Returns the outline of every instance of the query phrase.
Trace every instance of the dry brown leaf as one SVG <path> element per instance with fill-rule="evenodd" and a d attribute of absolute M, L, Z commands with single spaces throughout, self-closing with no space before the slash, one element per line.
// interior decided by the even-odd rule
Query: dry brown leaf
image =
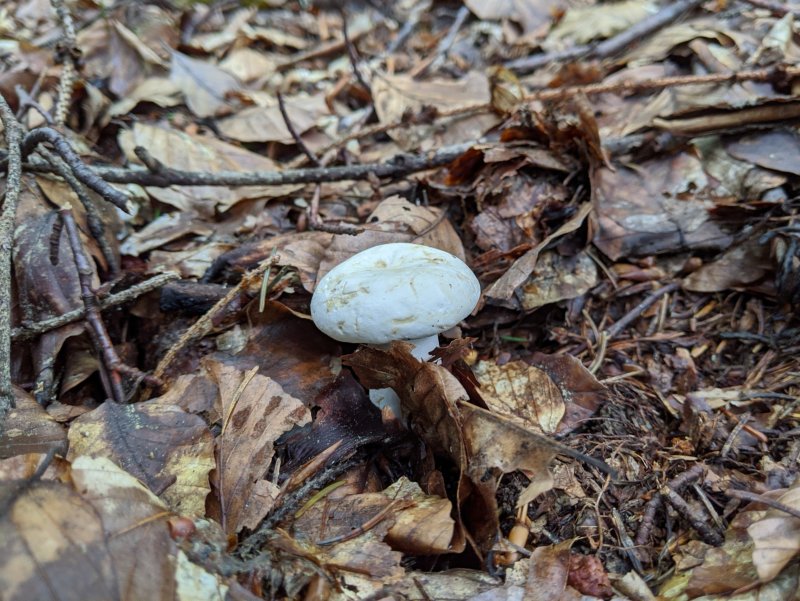
<path fill-rule="evenodd" d="M 247 309 L 247 318 L 250 326 L 246 345 L 233 357 L 220 352 L 216 357 L 244 372 L 258 365 L 260 374 L 277 382 L 287 394 L 298 399 L 309 407 L 320 392 L 334 382 L 338 370 L 333 359 L 340 354 L 339 344 L 321 333 L 310 319 L 301 319 L 285 306 L 278 302 L 267 302 L 263 312 L 258 310 L 258 303 L 254 302 Z"/>
<path fill-rule="evenodd" d="M 217 467 L 212 476 L 219 502 L 219 520 L 227 534 L 234 535 L 244 527 L 254 528 L 272 507 L 265 504 L 256 505 L 252 492 L 263 476 L 273 457 L 275 440 L 292 428 L 310 422 L 310 412 L 299 400 L 286 393 L 280 385 L 270 378 L 257 374 L 257 367 L 247 372 L 213 361 L 207 361 L 204 366 L 219 389 L 222 419 L 222 430 L 216 440 Z"/>
<path fill-rule="evenodd" d="M 406 75 L 383 75 L 374 77 L 371 85 L 376 112 L 381 123 L 392 123 L 412 116 L 432 107 L 440 111 L 450 110 L 459 107 L 483 104 L 490 102 L 490 91 L 487 77 L 472 70 L 463 79 L 456 81 L 437 79 L 420 81 Z M 390 130 L 389 134 L 403 149 L 409 151 L 418 147 L 423 150 L 476 140 L 499 121 L 496 115 L 485 113 L 476 115 L 440 120 L 435 127 L 431 125 L 410 125 L 403 128 Z"/>
<path fill-rule="evenodd" d="M 7 416 L 5 425 L 0 437 L 0 459 L 31 453 L 46 453 L 52 449 L 62 454 L 66 451 L 67 437 L 67 431 L 51 417 L 40 404 L 35 401 L 30 395 L 15 386 L 13 390 L 16 407 L 11 409 Z"/>
<path fill-rule="evenodd" d="M 163 404 L 157 399 L 148 402 L 122 406 L 109 401 L 74 421 L 69 431 L 70 446 L 68 459 L 87 454 L 109 458 L 143 482 L 149 489 L 162 498 L 175 511 L 186 515 L 201 516 L 205 514 L 205 498 L 210 490 L 208 475 L 214 465 L 212 436 L 206 424 L 200 417 L 186 413 L 177 406 Z"/>
<path fill-rule="evenodd" d="M 192 211 L 185 211 L 163 214 L 149 222 L 146 226 L 127 237 L 121 246 L 120 250 L 123 255 L 137 256 L 180 239 L 192 236 L 208 236 L 215 232 L 213 228 L 202 220 L 198 214 Z"/>
<path fill-rule="evenodd" d="M 717 259 L 705 265 L 685 278 L 682 285 L 685 289 L 697 292 L 717 292 L 754 283 L 766 275 L 772 268 L 768 244 L 760 244 L 757 239 L 750 239 L 733 246 L 727 250 Z"/>
<path fill-rule="evenodd" d="M 551 22 L 555 14 L 567 5 L 563 0 L 542 0 L 534 2 L 527 0 L 497 0 L 489 3 L 482 0 L 465 0 L 464 4 L 481 20 L 496 20 L 507 19 L 518 23 L 526 36 L 534 33 Z"/>
<path fill-rule="evenodd" d="M 621 32 L 656 12 L 658 8 L 653 2 L 646 0 L 625 0 L 589 6 L 569 8 L 564 16 L 550 32 L 541 45 L 548 51 L 558 50 L 570 45 L 585 44 L 593 40 L 611 37 Z"/>
<path fill-rule="evenodd" d="M 722 249 L 732 240 L 710 217 L 709 212 L 714 206 L 713 202 L 706 199 L 714 185 L 705 173 L 699 160 L 687 152 L 661 157 L 639 164 L 636 169 L 617 167 L 614 171 L 604 166 L 594 172 L 595 207 L 598 227 L 593 240 L 595 245 L 612 260 L 628 257 L 691 249 Z"/>
<path fill-rule="evenodd" d="M 256 106 L 245 108 L 233 115 L 219 121 L 217 125 L 221 133 L 230 138 L 244 142 L 279 142 L 285 144 L 295 144 L 294 138 L 288 129 L 277 102 L 273 101 L 269 106 Z M 298 134 L 302 134 L 319 124 L 321 117 L 330 113 L 325 101 L 324 95 L 319 94 L 314 96 L 303 95 L 284 98 L 285 108 L 293 127 Z"/>
<path fill-rule="evenodd" d="M 527 311 L 549 304 L 578 297 L 586 293 L 598 283 L 598 271 L 595 263 L 585 251 L 570 257 L 564 257 L 554 252 L 546 252 L 539 257 L 534 273 L 521 287 L 522 296 L 521 300 L 522 308 Z"/>
<path fill-rule="evenodd" d="M 592 210 L 592 205 L 586 202 L 573 217 L 514 262 L 507 272 L 484 291 L 485 296 L 501 304 L 510 302 L 515 290 L 527 280 L 535 268 L 541 251 L 554 240 L 564 235 L 571 233 L 580 228 L 586 218 Z"/>
<path fill-rule="evenodd" d="M 192 112 L 199 117 L 213 117 L 231 108 L 226 96 L 240 87 L 238 80 L 228 72 L 208 62 L 192 58 L 177 51 L 173 51 L 170 74 L 170 81 L 182 91 L 187 105 Z"/>
<path fill-rule="evenodd" d="M 436 496 L 424 494 L 419 485 L 403 477 L 383 491 L 383 494 L 391 500 L 406 500 L 414 502 L 409 506 L 394 512 L 394 524 L 389 528 L 385 540 L 392 548 L 409 554 L 426 555 L 439 555 L 450 551 L 455 529 L 455 522 L 451 516 L 452 505 L 449 500 Z"/>
<path fill-rule="evenodd" d="M 472 369 L 481 386 L 481 396 L 489 409 L 506 417 L 518 425 L 551 434 L 556 432 L 565 412 L 565 403 L 560 390 L 544 371 L 520 361 L 512 361 L 499 366 L 491 361 L 480 361 Z"/>
<path fill-rule="evenodd" d="M 747 528 L 747 532 L 754 543 L 754 547 L 752 559 L 758 573 L 759 580 L 763 583 L 773 580 L 784 568 L 791 561 L 800 553 L 800 518 L 791 515 L 777 509 L 769 509 L 764 516 L 756 521 Z M 777 502 L 800 511 L 800 483 L 796 483 L 783 494 L 776 498 Z"/>
<path fill-rule="evenodd" d="M 208 172 L 225 171 L 275 171 L 278 167 L 270 159 L 208 136 L 192 135 L 170 128 L 137 123 L 130 129 L 119 133 L 119 143 L 129 161 L 140 162 L 133 151 L 136 146 L 142 146 L 156 159 L 168 167 L 182 170 Z M 264 197 L 269 198 L 283 196 L 302 187 L 297 185 L 281 186 L 253 186 L 231 187 L 197 186 L 174 186 L 166 188 L 147 187 L 148 193 L 160 201 L 187 212 L 196 212 L 206 217 L 214 216 L 216 208 L 225 211 L 241 200 Z"/>
<path fill-rule="evenodd" d="M 83 499 L 91 505 L 100 519 L 108 548 L 107 552 L 112 562 L 117 582 L 125 599 L 172 599 L 175 591 L 173 558 L 176 552 L 175 544 L 170 537 L 166 522 L 171 513 L 164 504 L 139 481 L 107 458 L 81 456 L 72 461 L 72 476 L 75 487 Z"/>
<path fill-rule="evenodd" d="M 102 521 L 92 506 L 66 485 L 53 482 L 36 482 L 22 492 L 0 516 L 0 538 L 2 545 L 0 552 L 0 586 L 4 601 L 55 600 L 69 599 L 92 601 L 102 601 L 119 598 L 118 581 Z M 2 498 L 5 502 L 14 486 L 4 486 Z M 155 581 L 155 575 L 146 577 Z M 149 595 L 145 598 L 160 599 Z"/>
<path fill-rule="evenodd" d="M 247 47 L 236 48 L 229 52 L 219 64 L 220 68 L 230 73 L 240 81 L 247 83 L 254 80 L 267 78 L 273 74 L 280 62 L 276 57 L 268 55 L 253 48 Z"/>

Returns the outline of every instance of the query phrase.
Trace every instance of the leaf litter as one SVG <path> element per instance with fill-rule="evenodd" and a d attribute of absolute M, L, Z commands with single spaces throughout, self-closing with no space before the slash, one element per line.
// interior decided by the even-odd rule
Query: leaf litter
<path fill-rule="evenodd" d="M 798 3 L 759 0 L 574 2 L 559 0 L 358 2 L 132 3 L 13 0 L 0 11 L 0 92 L 4 135 L 20 120 L 25 174 L 12 177 L 8 141 L 1 152 L 5 198 L 17 189 L 16 221 L 0 221 L 13 279 L 1 293 L 12 328 L 0 333 L 12 349 L 0 371 L 0 582 L 4 598 L 249 599 L 649 599 L 798 598 L 798 434 L 800 261 L 797 194 Z M 392 242 L 413 242 L 444 250 L 466 261 L 482 282 L 483 296 L 472 314 L 445 335 L 431 362 L 415 359 L 404 342 L 376 349 L 328 339 L 310 321 L 309 302 L 317 282 L 332 268 L 361 250 Z M 367 390 L 386 387 L 399 393 L 402 417 L 370 404 Z M 126 213 L 105 202 L 114 191 L 129 200 Z M 216 175 L 241 178 L 242 185 L 220 185 Z M 163 273 L 180 282 L 147 286 Z"/>

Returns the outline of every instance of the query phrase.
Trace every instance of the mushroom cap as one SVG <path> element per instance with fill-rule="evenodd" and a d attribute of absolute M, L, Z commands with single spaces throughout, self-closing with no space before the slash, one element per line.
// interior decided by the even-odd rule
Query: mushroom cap
<path fill-rule="evenodd" d="M 330 337 L 343 342 L 375 344 L 383 344 L 396 340 L 411 340 L 440 333 L 456 325 L 472 311 L 480 297 L 480 283 L 467 265 L 455 256 L 438 249 L 422 245 L 406 243 L 392 243 L 372 247 L 357 254 L 333 268 L 318 283 L 311 300 L 311 316 L 318 328 Z"/>

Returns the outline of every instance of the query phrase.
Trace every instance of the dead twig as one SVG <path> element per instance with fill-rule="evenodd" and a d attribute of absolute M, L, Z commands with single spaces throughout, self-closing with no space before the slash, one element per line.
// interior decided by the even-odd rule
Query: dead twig
<path fill-rule="evenodd" d="M 309 226 L 313 229 L 330 233 L 338 234 L 355 235 L 362 232 L 364 230 L 354 225 L 344 223 L 334 224 L 325 223 L 319 215 L 319 205 L 321 189 L 321 185 L 318 184 L 315 188 L 309 208 Z"/>
<path fill-rule="evenodd" d="M 119 259 L 117 255 L 112 249 L 106 237 L 105 225 L 93 201 L 89 196 L 85 188 L 77 178 L 69 167 L 59 156 L 42 146 L 37 149 L 37 153 L 54 166 L 59 174 L 77 195 L 86 212 L 87 223 L 90 233 L 97 243 L 108 266 L 110 279 L 116 278 L 119 273 Z"/>
<path fill-rule="evenodd" d="M 288 131 L 301 151 L 315 166 L 320 167 L 323 165 L 318 158 L 307 146 L 295 128 L 288 114 L 283 96 L 279 91 L 276 95 L 280 112 Z"/>
<path fill-rule="evenodd" d="M 5 421 L 8 411 L 15 406 L 11 378 L 11 272 L 13 240 L 17 206 L 20 192 L 22 171 L 21 140 L 22 136 L 20 126 L 4 97 L 0 94 L 0 120 L 2 120 L 8 152 L 6 185 L 2 211 L 0 215 L 0 295 L 0 436 L 4 431 Z"/>
<path fill-rule="evenodd" d="M 433 68 L 438 68 L 444 61 L 456 38 L 459 31 L 468 17 L 470 12 L 467 6 L 462 5 L 459 9 L 451 26 L 446 35 L 439 43 L 434 53 L 427 59 L 420 64 L 417 68 L 412 70 L 412 77 L 417 78 L 421 77 L 428 71 Z"/>
<path fill-rule="evenodd" d="M 346 14 L 343 8 L 340 6 L 340 12 L 342 20 L 342 30 L 348 55 L 354 75 L 359 84 L 371 95 L 371 87 L 362 75 L 359 65 L 360 60 L 354 42 L 350 39 L 347 22 Z"/>
<path fill-rule="evenodd" d="M 443 166 L 453 161 L 474 145 L 475 142 L 444 147 L 434 152 L 421 154 L 399 154 L 384 162 L 344 166 L 322 167 L 281 171 L 267 171 L 245 172 L 221 171 L 212 173 L 207 171 L 197 172 L 176 170 L 163 166 L 156 172 L 139 168 L 84 167 L 107 182 L 118 183 L 135 183 L 141 185 L 159 187 L 168 187 L 173 185 L 230 186 L 269 185 L 275 186 L 302 183 L 320 183 L 353 180 L 365 180 L 373 177 L 384 178 L 399 178 L 415 173 Z M 34 165 L 36 171 L 52 171 L 52 169 L 42 165 Z"/>
<path fill-rule="evenodd" d="M 576 46 L 562 51 L 540 54 L 513 60 L 506 63 L 505 67 L 521 74 L 529 73 L 539 68 L 553 63 L 573 60 L 577 58 L 603 58 L 615 55 L 626 48 L 646 38 L 651 33 L 668 25 L 680 17 L 702 4 L 704 0 L 684 0 L 668 4 L 661 10 L 624 31 L 600 43 Z"/>
<path fill-rule="evenodd" d="M 133 214 L 133 205 L 126 195 L 107 183 L 91 169 L 84 164 L 72 148 L 64 136 L 54 129 L 47 127 L 42 127 L 33 130 L 26 135 L 21 144 L 21 151 L 23 159 L 30 155 L 40 143 L 49 142 L 55 151 L 68 165 L 78 180 L 120 209 L 129 213 Z"/>
<path fill-rule="evenodd" d="M 175 273 L 167 273 L 158 275 L 118 293 L 99 300 L 99 309 L 103 310 L 130 302 L 147 293 L 157 289 L 172 281 L 180 279 L 179 275 Z M 82 307 L 55 317 L 33 323 L 25 324 L 12 330 L 11 335 L 12 341 L 20 341 L 29 339 L 44 333 L 83 319 L 86 314 L 86 308 Z"/>
<path fill-rule="evenodd" d="M 748 491 L 735 489 L 727 489 L 725 494 L 731 497 L 751 502 L 763 504 L 788 514 L 796 518 L 800 518 L 800 510 L 796 509 L 769 497 Z"/>
<path fill-rule="evenodd" d="M 94 345 L 108 371 L 109 396 L 117 403 L 125 403 L 127 399 L 122 384 L 122 374 L 145 380 L 152 386 L 160 386 L 160 381 L 149 376 L 132 367 L 123 364 L 116 352 L 101 317 L 99 304 L 92 285 L 92 279 L 94 272 L 82 246 L 78 229 L 70 209 L 61 209 L 60 213 L 77 269 L 81 292 L 81 296 L 85 310 L 85 319 L 89 325 L 88 331 Z"/>

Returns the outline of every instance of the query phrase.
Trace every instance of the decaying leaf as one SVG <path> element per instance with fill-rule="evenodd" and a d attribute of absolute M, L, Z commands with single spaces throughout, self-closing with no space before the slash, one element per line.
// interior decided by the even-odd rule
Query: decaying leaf
<path fill-rule="evenodd" d="M 227 534 L 235 534 L 245 526 L 253 530 L 272 506 L 257 502 L 263 498 L 254 499 L 252 494 L 257 482 L 263 478 L 274 454 L 274 442 L 283 434 L 295 426 L 304 424 L 310 420 L 310 413 L 302 402 L 287 394 L 279 384 L 270 378 L 257 373 L 257 368 L 244 372 L 217 362 L 209 361 L 205 366 L 218 387 L 221 404 L 222 430 L 216 441 L 217 468 L 212 475 L 219 501 L 219 520 Z"/>
<path fill-rule="evenodd" d="M 756 521 L 747 528 L 747 532 L 753 541 L 754 547 L 752 558 L 761 582 L 768 582 L 774 579 L 788 563 L 797 556 L 800 551 L 800 518 L 790 515 L 783 511 L 776 509 L 769 509 L 764 516 Z M 775 499 L 780 503 L 796 510 L 800 509 L 800 483 L 794 486 Z"/>
<path fill-rule="evenodd" d="M 277 167 L 273 160 L 209 136 L 192 135 L 171 128 L 137 123 L 130 129 L 119 133 L 119 143 L 129 161 L 139 162 L 133 149 L 138 146 L 145 147 L 152 157 L 171 168 L 192 171 L 210 172 L 223 171 L 275 171 Z M 244 199 L 281 196 L 297 190 L 298 186 L 271 186 L 218 187 L 212 186 L 172 186 L 167 188 L 147 187 L 148 193 L 160 201 L 184 211 L 198 213 L 205 216 L 212 216 L 216 208 L 224 211 Z"/>
<path fill-rule="evenodd" d="M 147 402 L 121 406 L 110 401 L 75 420 L 69 431 L 70 446 L 68 459 L 88 454 L 108 458 L 138 478 L 154 493 L 161 497 L 175 511 L 186 515 L 203 516 L 205 511 L 205 499 L 209 491 L 208 474 L 214 466 L 212 437 L 207 425 L 200 417 L 186 413 L 176 405 L 165 405 L 156 399 Z"/>
<path fill-rule="evenodd" d="M 489 113 L 451 118 L 445 127 L 422 124 L 413 124 L 416 117 L 418 122 L 425 121 L 415 116 L 425 111 L 433 109 L 441 111 L 450 110 L 458 106 L 479 105 L 490 101 L 489 83 L 485 75 L 472 72 L 460 81 L 437 79 L 419 81 L 407 75 L 386 75 L 376 76 L 371 83 L 376 112 L 382 123 L 390 123 L 407 118 L 412 124 L 405 128 L 391 130 L 390 135 L 405 151 L 419 147 L 426 150 L 438 145 L 444 146 L 477 139 L 497 122 L 497 117 Z"/>
<path fill-rule="evenodd" d="M 522 298 L 521 302 L 523 309 L 530 310 L 564 300 L 578 297 L 586 293 L 598 283 L 598 270 L 594 261 L 585 253 L 580 253 L 572 257 L 563 257 L 555 253 L 544 253 L 539 257 L 535 271 L 527 281 L 521 286 Z"/>
<path fill-rule="evenodd" d="M 512 361 L 501 366 L 489 361 L 481 361 L 472 368 L 481 386 L 481 396 L 490 410 L 506 416 L 518 425 L 551 434 L 555 433 L 565 412 L 565 402 L 558 387 L 544 371 L 520 361 Z"/>
<path fill-rule="evenodd" d="M 15 387 L 13 391 L 16 407 L 11 409 L 7 416 L 4 429 L 0 435 L 0 459 L 31 453 L 45 453 L 52 449 L 63 453 L 66 449 L 67 434 L 63 427 L 45 411 L 43 407 L 24 391 Z"/>

